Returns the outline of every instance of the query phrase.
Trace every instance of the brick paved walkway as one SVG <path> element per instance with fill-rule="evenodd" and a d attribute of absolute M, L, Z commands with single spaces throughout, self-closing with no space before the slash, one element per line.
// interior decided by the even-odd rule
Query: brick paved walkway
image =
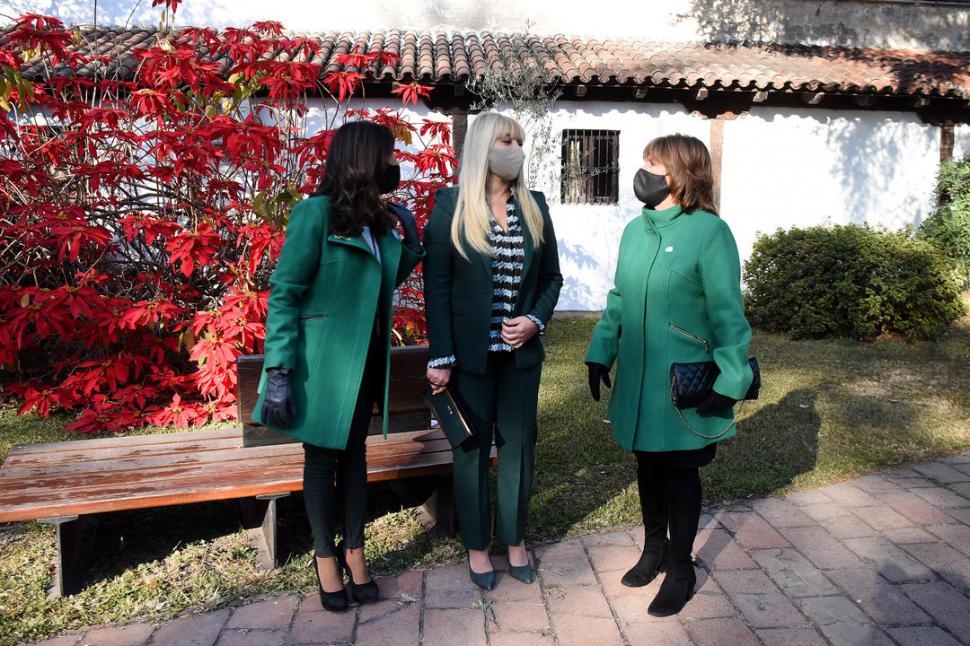
<path fill-rule="evenodd" d="M 338 615 L 322 611 L 315 593 L 303 598 L 287 595 L 155 625 L 136 624 L 95 629 L 50 640 L 44 644 L 255 645 L 314 644 L 490 646 L 690 644 L 763 645 L 857 644 L 948 645 L 970 642 L 970 453 L 787 496 L 751 501 L 703 516 L 694 551 L 699 561 L 698 593 L 679 616 L 660 620 L 649 617 L 645 611 L 660 582 L 636 591 L 618 583 L 623 571 L 638 559 L 643 531 L 622 531 L 584 536 L 536 548 L 541 583 L 527 586 L 502 575 L 494 592 L 483 594 L 469 582 L 464 565 L 448 566 L 379 581 L 386 601 Z"/>

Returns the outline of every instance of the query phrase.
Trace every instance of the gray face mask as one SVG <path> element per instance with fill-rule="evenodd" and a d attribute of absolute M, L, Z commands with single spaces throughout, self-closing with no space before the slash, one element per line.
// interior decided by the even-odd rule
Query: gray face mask
<path fill-rule="evenodd" d="M 488 169 L 497 176 L 507 181 L 512 181 L 519 177 L 524 161 L 524 153 L 521 147 L 493 147 L 489 150 L 488 157 Z"/>

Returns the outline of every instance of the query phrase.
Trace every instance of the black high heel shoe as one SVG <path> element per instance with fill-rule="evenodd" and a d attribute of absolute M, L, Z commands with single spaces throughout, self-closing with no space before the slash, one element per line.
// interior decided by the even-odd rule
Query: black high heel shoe
<path fill-rule="evenodd" d="M 666 570 L 668 557 L 669 544 L 665 539 L 658 549 L 652 545 L 645 547 L 637 563 L 623 575 L 621 582 L 625 587 L 642 587 L 647 585 L 655 579 L 658 574 Z"/>
<path fill-rule="evenodd" d="M 333 612 L 345 612 L 348 608 L 348 599 L 346 589 L 343 588 L 336 592 L 329 592 L 325 591 L 321 583 L 318 565 L 316 556 L 312 555 L 313 562 L 317 580 L 319 593 L 322 607 L 326 610 Z"/>
<path fill-rule="evenodd" d="M 496 577 L 496 573 L 494 569 L 485 573 L 478 573 L 473 571 L 470 562 L 470 555 L 467 555 L 468 568 L 470 577 L 473 583 L 484 590 L 489 591 L 495 587 Z"/>
<path fill-rule="evenodd" d="M 349 581 L 349 592 L 352 599 L 359 604 L 368 604 L 376 602 L 380 600 L 379 588 L 373 578 L 365 584 L 358 584 L 354 582 L 352 573 L 346 561 L 345 548 L 345 544 L 342 540 L 337 547 L 338 561 L 340 565 L 347 574 Z"/>
<path fill-rule="evenodd" d="M 507 570 L 507 574 L 511 577 L 525 584 L 532 584 L 536 579 L 535 572 L 526 554 L 527 564 L 520 566 L 513 566 L 509 560 Z"/>

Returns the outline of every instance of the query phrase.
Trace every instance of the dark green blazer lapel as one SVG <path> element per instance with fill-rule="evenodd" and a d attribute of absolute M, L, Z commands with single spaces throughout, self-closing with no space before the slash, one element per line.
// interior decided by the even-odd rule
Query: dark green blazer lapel
<path fill-rule="evenodd" d="M 490 255 L 481 253 L 469 245 L 466 240 L 465 245 L 466 250 L 473 256 L 477 257 L 477 260 L 484 273 L 483 278 L 486 284 L 490 285 L 492 282 L 492 258 Z"/>

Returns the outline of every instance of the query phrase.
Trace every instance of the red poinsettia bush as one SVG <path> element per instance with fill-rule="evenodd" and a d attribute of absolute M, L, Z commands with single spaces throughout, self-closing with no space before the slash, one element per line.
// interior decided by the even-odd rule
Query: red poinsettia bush
<path fill-rule="evenodd" d="M 408 173 L 397 198 L 415 211 L 420 227 L 428 218 L 432 190 L 454 181 L 455 161 L 447 122 L 409 119 L 404 109 L 349 110 L 349 101 L 361 92 L 366 73 L 397 63 L 396 54 L 356 51 L 336 57 L 339 69 L 325 75 L 313 60 L 319 46 L 312 40 L 285 36 L 279 23 L 263 22 L 246 29 L 187 29 L 162 35 L 122 60 L 84 54 L 77 34 L 52 17 L 24 15 L 0 45 L 0 361 L 5 377 L 4 392 L 18 401 L 20 413 L 67 411 L 76 416 L 68 428 L 85 433 L 126 430 L 149 424 L 187 426 L 235 418 L 235 358 L 261 351 L 267 307 L 268 281 L 282 246 L 289 209 L 319 184 L 333 131 L 344 119 L 368 119 L 388 125 L 401 143 L 398 153 Z M 419 274 L 401 288 L 394 333 L 400 343 L 420 341 L 424 332 Z M 308 105 L 314 100 L 330 103 L 329 119 L 318 132 L 307 132 Z M 430 88 L 411 84 L 397 90 L 402 105 L 428 93 Z M 165 10 L 175 12 L 178 2 L 167 1 Z"/>

